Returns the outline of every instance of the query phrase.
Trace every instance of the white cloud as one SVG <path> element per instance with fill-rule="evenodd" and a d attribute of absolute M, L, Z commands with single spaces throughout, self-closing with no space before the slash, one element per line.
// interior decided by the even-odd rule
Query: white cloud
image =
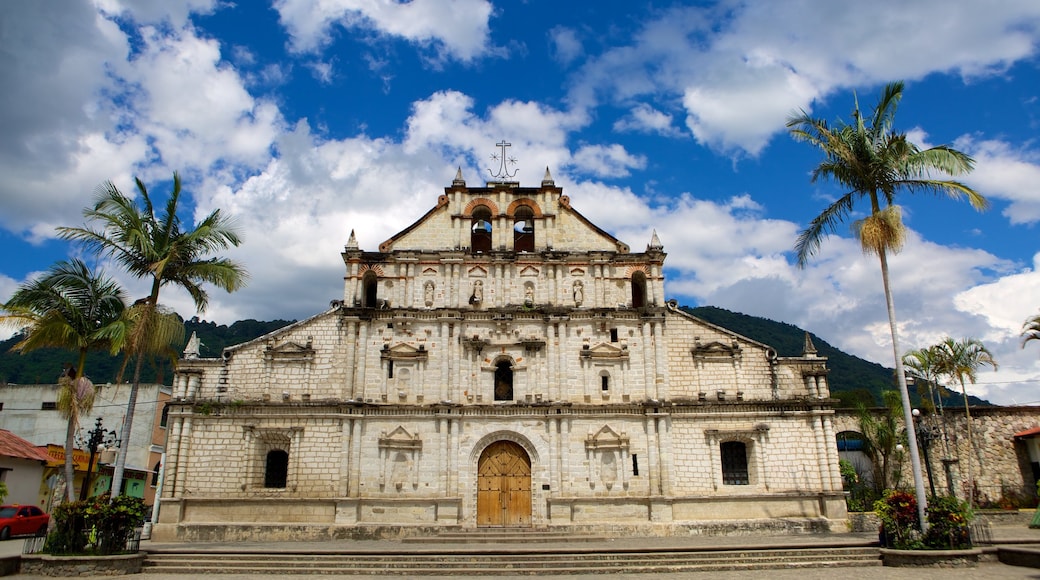
<path fill-rule="evenodd" d="M 551 52 L 555 60 L 564 65 L 568 65 L 584 55 L 584 49 L 576 31 L 570 28 L 561 26 L 556 26 L 549 30 L 548 34 L 550 44 Z"/>
<path fill-rule="evenodd" d="M 596 145 L 584 145 L 574 153 L 572 161 L 573 167 L 580 172 L 589 173 L 601 177 L 621 177 L 629 175 L 629 169 L 643 169 L 646 165 L 646 160 L 644 156 L 630 154 L 619 143 L 608 146 Z"/>
<path fill-rule="evenodd" d="M 1010 202 L 1001 212 L 1012 224 L 1030 224 L 1040 221 L 1040 155 L 1036 151 L 1016 150 L 1008 143 L 996 140 L 985 140 L 979 141 L 970 136 L 963 136 L 954 143 L 955 147 L 972 155 L 976 161 L 976 169 L 962 179 L 993 200 L 1002 199 Z"/>
<path fill-rule="evenodd" d="M 679 129 L 673 126 L 673 115 L 660 111 L 645 103 L 640 103 L 631 109 L 628 115 L 615 122 L 613 126 L 615 131 L 624 132 L 630 131 L 656 134 L 673 137 L 683 134 Z"/>
<path fill-rule="evenodd" d="M 279 0 L 274 4 L 282 23 L 291 35 L 293 48 L 302 52 L 316 51 L 333 41 L 330 29 L 336 24 L 351 29 L 371 30 L 383 35 L 402 38 L 417 45 L 432 47 L 435 51 L 462 61 L 470 61 L 485 54 L 489 49 L 489 20 L 492 14 L 492 5 L 485 0 L 418 0 L 411 2 L 398 2 L 387 0 Z"/>
<path fill-rule="evenodd" d="M 280 129 L 281 115 L 274 104 L 254 99 L 244 87 L 245 80 L 222 62 L 218 43 L 199 38 L 191 27 L 171 29 L 168 18 L 161 28 L 146 26 L 139 29 L 143 43 L 131 61 L 126 34 L 87 3 L 69 3 L 64 10 L 50 10 L 37 3 L 20 3 L 5 13 L 5 33 L 0 38 L 11 58 L 0 61 L 0 73 L 7 84 L 0 116 L 6 128 L 0 139 L 0 166 L 6 177 L 0 188 L 0 225 L 35 241 L 51 237 L 55 226 L 78 222 L 95 186 L 108 179 L 128 193 L 133 191 L 131 175 L 138 174 L 146 181 L 168 178 L 173 167 L 189 174 L 218 165 L 259 167 L 270 157 L 270 146 Z M 173 16 L 197 6 L 210 5 L 190 2 L 171 7 Z M 104 5 L 114 12 L 142 8 L 134 3 Z M 150 12 L 133 14 L 134 18 L 154 19 Z M 40 50 L 26 50 L 35 43 Z"/>
<path fill-rule="evenodd" d="M 587 108 L 604 98 L 622 102 L 652 98 L 666 104 L 680 96 L 687 113 L 687 124 L 701 143 L 721 151 L 757 154 L 775 133 L 782 130 L 787 114 L 799 107 L 810 111 L 813 102 L 845 89 L 902 79 L 922 78 L 937 71 L 955 71 L 967 76 L 991 74 L 1035 53 L 1040 19 L 1040 4 L 1027 0 L 1010 1 L 997 4 L 958 4 L 954 11 L 942 0 L 927 0 L 909 4 L 896 0 L 854 4 L 814 0 L 782 3 L 754 0 L 722 15 L 715 11 L 733 8 L 729 4 L 713 7 L 690 6 L 673 9 L 646 23 L 630 45 L 613 48 L 587 63 L 573 83 L 572 100 Z"/>

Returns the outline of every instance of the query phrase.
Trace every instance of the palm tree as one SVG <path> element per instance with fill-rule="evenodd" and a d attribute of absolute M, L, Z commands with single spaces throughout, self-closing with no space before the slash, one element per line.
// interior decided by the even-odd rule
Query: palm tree
<path fill-rule="evenodd" d="M 929 406 L 942 418 L 940 423 L 945 454 L 949 454 L 945 419 L 943 411 L 942 388 L 938 381 L 941 370 L 941 353 L 936 345 L 906 352 L 903 357 L 903 363 L 905 368 L 910 375 L 916 378 L 918 382 L 923 382 L 927 385 Z M 921 395 L 920 388 L 917 395 Z"/>
<path fill-rule="evenodd" d="M 164 210 L 157 214 L 147 189 L 140 179 L 135 180 L 141 204 L 123 194 L 112 182 L 105 182 L 98 187 L 94 206 L 83 211 L 88 221 L 98 223 L 97 227 L 58 228 L 59 235 L 63 239 L 82 242 L 98 254 L 110 256 L 134 276 L 151 280 L 151 293 L 137 303 L 141 307 L 136 325 L 135 344 L 127 345 L 136 358 L 126 417 L 121 430 L 121 442 L 113 476 L 113 496 L 120 494 L 144 356 L 148 351 L 147 338 L 155 333 L 160 322 L 158 312 L 160 291 L 163 286 L 172 285 L 185 289 L 192 298 L 198 311 L 205 311 L 209 297 L 203 285 L 208 283 L 230 292 L 242 288 L 247 277 L 245 270 L 238 264 L 226 258 L 208 257 L 211 253 L 239 245 L 241 241 L 233 222 L 216 210 L 197 223 L 193 229 L 186 229 L 177 213 L 181 190 L 179 174 L 173 173 L 173 189 Z"/>
<path fill-rule="evenodd" d="M 81 416 L 91 411 L 94 400 L 94 386 L 84 373 L 87 351 L 106 349 L 113 354 L 118 352 L 126 340 L 129 327 L 125 315 L 124 293 L 116 283 L 99 273 L 95 274 L 80 259 L 56 264 L 45 275 L 22 285 L 3 306 L 4 315 L 0 316 L 7 324 L 27 324 L 23 338 L 13 346 L 13 350 L 28 352 L 39 348 L 54 347 L 78 351 L 76 367 L 69 366 L 60 376 L 57 407 L 67 422 L 65 449 L 66 498 L 71 502 L 74 498 L 73 438 Z"/>
<path fill-rule="evenodd" d="M 1030 317 L 1025 321 L 1021 335 L 1023 336 L 1023 340 L 1022 347 L 1024 348 L 1026 343 L 1031 340 L 1040 340 L 1040 314 Z"/>
<path fill-rule="evenodd" d="M 979 339 L 971 338 L 963 338 L 958 340 L 946 336 L 936 347 L 940 354 L 940 368 L 942 373 L 959 382 L 962 389 L 966 418 L 966 436 L 968 444 L 969 457 L 968 464 L 968 501 L 972 502 L 974 498 L 974 485 L 971 456 L 975 454 L 975 449 L 973 443 L 973 428 L 968 397 L 966 390 L 965 378 L 975 385 L 979 369 L 984 366 L 990 366 L 995 370 L 999 367 L 992 355 Z M 982 466 L 980 457 L 980 470 Z"/>
<path fill-rule="evenodd" d="M 819 248 L 827 234 L 835 232 L 838 225 L 849 217 L 858 200 L 869 201 L 869 214 L 852 225 L 864 253 L 878 255 L 889 321 L 896 375 L 910 442 L 910 454 L 920 521 L 926 527 L 926 497 L 913 424 L 911 406 L 898 342 L 895 307 L 889 277 L 888 254 L 898 252 L 902 245 L 905 231 L 896 197 L 897 193 L 941 193 L 954 198 L 966 197 L 975 208 L 983 209 L 989 204 L 982 195 L 960 182 L 933 178 L 933 174 L 959 175 L 970 172 L 975 164 L 970 156 L 944 145 L 922 150 L 908 140 L 907 135 L 893 131 L 894 117 L 903 93 L 903 82 L 894 82 L 885 86 L 870 118 L 865 120 L 856 101 L 851 125 L 840 120 L 833 128 L 824 120 L 812 118 L 804 111 L 792 116 L 786 124 L 792 136 L 819 148 L 826 158 L 813 170 L 811 181 L 831 179 L 847 191 L 810 222 L 796 242 L 797 264 L 803 268 Z"/>

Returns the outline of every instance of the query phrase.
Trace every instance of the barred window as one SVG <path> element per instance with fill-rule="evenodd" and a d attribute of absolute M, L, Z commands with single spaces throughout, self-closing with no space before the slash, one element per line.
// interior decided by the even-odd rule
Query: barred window
<path fill-rule="evenodd" d="M 285 450 L 276 449 L 268 452 L 266 458 L 264 487 L 269 488 L 286 488 L 288 470 L 288 454 Z"/>
<path fill-rule="evenodd" d="M 720 447 L 723 479 L 723 485 L 749 485 L 749 479 L 747 455 L 747 448 L 744 442 L 737 441 L 722 442 Z"/>

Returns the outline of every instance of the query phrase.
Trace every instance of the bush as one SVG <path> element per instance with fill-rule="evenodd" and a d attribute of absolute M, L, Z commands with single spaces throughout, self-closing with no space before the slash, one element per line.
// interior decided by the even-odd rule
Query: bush
<path fill-rule="evenodd" d="M 929 528 L 924 540 L 926 547 L 934 549 L 965 549 L 971 547 L 970 533 L 968 523 L 973 516 L 967 503 L 961 501 L 954 497 L 934 497 L 929 500 L 929 504 L 926 511 L 929 524 Z"/>
<path fill-rule="evenodd" d="M 963 549 L 972 547 L 968 525 L 972 517 L 968 504 L 953 497 L 931 497 L 926 512 L 929 527 L 928 532 L 922 536 L 918 519 L 916 500 L 912 494 L 900 491 L 889 491 L 884 498 L 875 503 L 875 510 L 881 521 L 881 542 L 884 547 L 909 550 L 918 549 Z"/>
<path fill-rule="evenodd" d="M 53 555 L 72 554 L 87 554 L 108 555 L 126 552 L 127 542 L 131 539 L 134 529 L 140 525 L 147 511 L 142 499 L 128 496 L 119 496 L 111 500 L 107 494 L 84 501 L 70 502 L 59 505 L 54 511 L 55 525 L 45 544 L 44 551 Z"/>
<path fill-rule="evenodd" d="M 86 526 L 86 510 L 88 502 L 84 501 L 64 502 L 53 509 L 52 516 L 54 524 L 46 540 L 43 551 L 54 555 L 81 554 L 86 551 L 87 541 L 85 532 Z"/>
<path fill-rule="evenodd" d="M 124 552 L 135 528 L 140 525 L 146 513 L 146 508 L 142 499 L 129 496 L 118 496 L 110 500 L 108 495 L 95 497 L 95 501 L 86 509 L 87 521 L 91 528 L 91 543 L 98 554 L 112 554 Z"/>
<path fill-rule="evenodd" d="M 884 547 L 899 549 L 921 549 L 922 545 L 915 497 L 907 492 L 891 490 L 881 499 L 875 502 L 874 508 L 881 522 L 881 542 Z"/>

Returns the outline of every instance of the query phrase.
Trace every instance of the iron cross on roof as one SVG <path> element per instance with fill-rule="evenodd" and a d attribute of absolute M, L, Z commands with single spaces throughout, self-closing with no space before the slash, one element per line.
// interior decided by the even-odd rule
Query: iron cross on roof
<path fill-rule="evenodd" d="M 497 173 L 493 172 L 489 167 L 488 171 L 494 179 L 511 179 L 517 174 L 518 168 L 514 169 L 512 173 L 509 172 L 508 165 L 516 165 L 517 159 L 511 156 L 507 156 L 506 152 L 506 148 L 512 144 L 503 140 L 495 145 L 501 148 L 501 153 L 492 153 L 490 156 L 493 161 L 500 161 L 500 166 Z"/>

